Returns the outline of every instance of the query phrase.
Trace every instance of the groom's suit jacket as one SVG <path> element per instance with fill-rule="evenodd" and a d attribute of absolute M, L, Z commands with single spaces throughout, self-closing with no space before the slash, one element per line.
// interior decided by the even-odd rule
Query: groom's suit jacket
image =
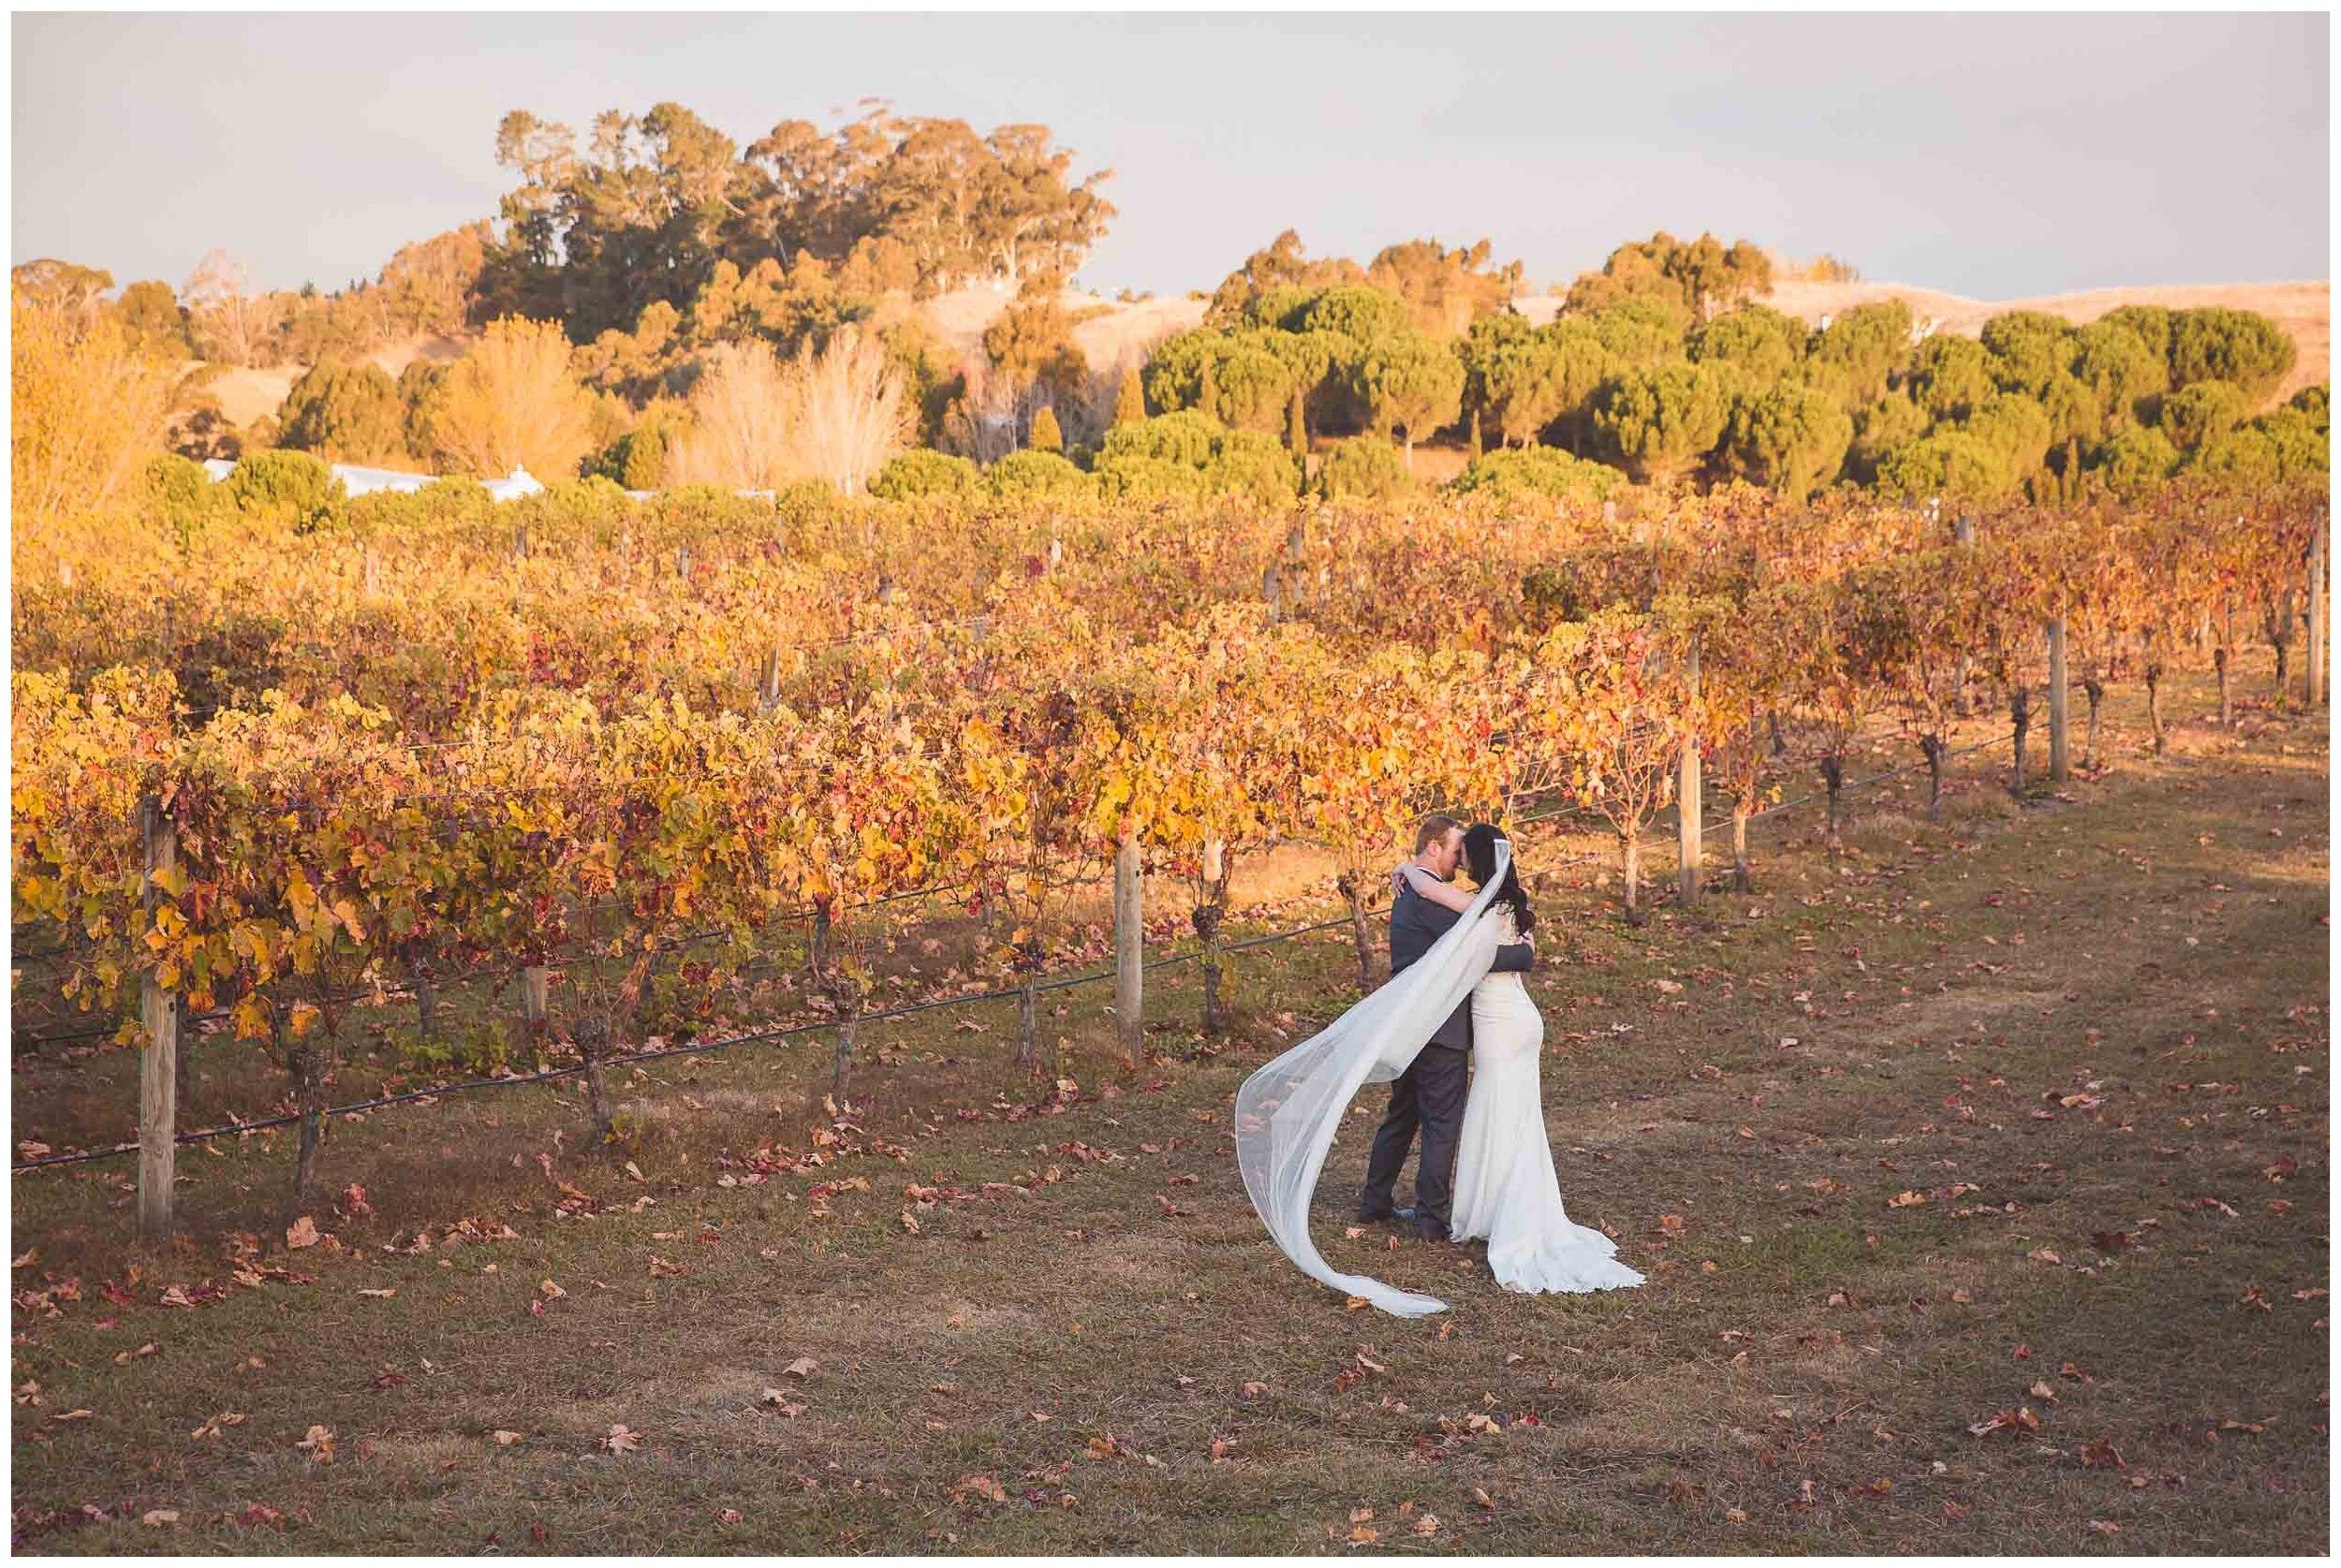
<path fill-rule="evenodd" d="M 1421 959 L 1460 918 L 1460 915 L 1419 895 L 1403 879 L 1391 909 L 1390 941 L 1392 977 Z M 1472 1045 L 1469 996 L 1432 1035 L 1429 1044 L 1466 1051 Z M 1525 942 L 1498 946 L 1491 972 L 1527 972 L 1533 967 L 1534 948 Z"/>

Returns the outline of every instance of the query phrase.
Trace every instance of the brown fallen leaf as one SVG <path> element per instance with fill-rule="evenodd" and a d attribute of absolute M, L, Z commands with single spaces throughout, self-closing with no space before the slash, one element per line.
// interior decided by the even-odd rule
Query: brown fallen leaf
<path fill-rule="evenodd" d="M 299 1448 L 308 1450 L 311 1463 L 331 1465 L 334 1460 L 335 1435 L 323 1425 L 312 1425 L 303 1439 L 295 1445 Z"/>
<path fill-rule="evenodd" d="M 312 1216 L 302 1215 L 298 1218 L 286 1233 L 286 1241 L 288 1248 L 297 1250 L 317 1246 L 320 1239 L 320 1234 Z"/>
<path fill-rule="evenodd" d="M 1414 1534 L 1420 1537 L 1429 1537 L 1436 1534 L 1439 1528 L 1439 1522 L 1436 1515 L 1426 1512 L 1417 1518 L 1412 1528 Z"/>
<path fill-rule="evenodd" d="M 608 1433 L 601 1441 L 601 1446 L 612 1454 L 621 1455 L 638 1450 L 641 1434 L 629 1429 L 622 1423 L 612 1423 Z"/>
<path fill-rule="evenodd" d="M 818 1368 L 818 1362 L 810 1356 L 801 1356 L 783 1369 L 784 1375 L 806 1379 Z"/>
<path fill-rule="evenodd" d="M 509 1446 L 524 1441 L 524 1434 L 517 1431 L 498 1429 L 492 1432 L 492 1439 L 497 1446 Z"/>
<path fill-rule="evenodd" d="M 148 1527 L 158 1528 L 177 1524 L 181 1516 L 176 1509 L 153 1509 L 141 1515 L 141 1524 Z"/>
<path fill-rule="evenodd" d="M 2086 1526 L 2091 1531 L 2103 1535 L 2110 1536 L 2119 1533 L 2121 1528 L 2117 1523 L 2099 1519 L 2089 1519 Z"/>
<path fill-rule="evenodd" d="M 1490 1494 L 1480 1487 L 1475 1487 L 1471 1488 L 1471 1497 L 1477 1505 L 1484 1509 L 1493 1510 L 1495 1505 Z"/>
<path fill-rule="evenodd" d="M 356 1293 L 362 1297 L 378 1298 L 390 1298 L 398 1295 L 395 1287 L 376 1289 L 361 1289 Z"/>

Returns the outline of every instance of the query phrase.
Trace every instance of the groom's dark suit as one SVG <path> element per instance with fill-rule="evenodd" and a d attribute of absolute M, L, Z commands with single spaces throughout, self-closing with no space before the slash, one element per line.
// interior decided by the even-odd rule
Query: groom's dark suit
<path fill-rule="evenodd" d="M 1422 1143 L 1416 1181 L 1418 1224 L 1444 1236 L 1450 1221 L 1452 1173 L 1468 1086 L 1467 1062 L 1472 1041 L 1469 997 L 1442 1023 L 1408 1069 L 1391 1083 L 1390 1109 L 1375 1138 L 1360 1206 L 1361 1217 L 1376 1218 L 1392 1211 L 1392 1188 L 1419 1129 Z M 1403 879 L 1391 913 L 1390 945 L 1392 978 L 1421 959 L 1460 918 L 1458 914 L 1418 895 Z M 1492 972 L 1525 972 L 1532 968 L 1534 950 L 1526 942 L 1498 946 Z"/>

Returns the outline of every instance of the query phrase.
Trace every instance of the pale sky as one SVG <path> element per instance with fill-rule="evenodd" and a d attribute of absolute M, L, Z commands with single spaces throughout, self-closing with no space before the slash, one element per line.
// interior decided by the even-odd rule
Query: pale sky
<path fill-rule="evenodd" d="M 1123 213 L 1079 279 L 1092 288 L 1206 289 L 1288 226 L 1317 254 L 1369 256 L 1384 243 L 1428 234 L 1452 245 L 1486 237 L 1539 282 L 1561 282 L 1654 228 L 1751 239 L 1790 258 L 1832 251 L 1870 277 L 1995 300 L 2106 286 L 2326 278 L 2329 269 L 2329 19 L 2323 15 L 1670 16 L 692 16 L 688 15 L 19 15 L 13 18 L 13 262 L 49 256 L 178 284 L 209 248 L 227 247 L 266 286 L 334 287 L 375 273 L 398 245 L 493 212 L 510 180 L 493 163 L 494 126 L 509 108 L 585 128 L 596 112 L 677 100 L 744 145 L 787 118 L 822 122 L 870 95 L 908 114 L 1048 124 L 1083 169 L 1114 168 L 1107 192 Z"/>

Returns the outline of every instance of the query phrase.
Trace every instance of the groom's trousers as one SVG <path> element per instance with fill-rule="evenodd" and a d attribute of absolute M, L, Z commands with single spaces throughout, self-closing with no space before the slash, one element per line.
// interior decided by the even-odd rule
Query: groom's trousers
<path fill-rule="evenodd" d="M 1425 1046 L 1409 1067 L 1391 1083 L 1390 1109 L 1375 1138 L 1360 1204 L 1361 1213 L 1378 1214 L 1391 1210 L 1394 1183 L 1419 1131 L 1422 1145 L 1414 1185 L 1419 1214 L 1445 1227 L 1450 1222 L 1452 1177 L 1468 1086 L 1468 1051 L 1434 1044 Z"/>

